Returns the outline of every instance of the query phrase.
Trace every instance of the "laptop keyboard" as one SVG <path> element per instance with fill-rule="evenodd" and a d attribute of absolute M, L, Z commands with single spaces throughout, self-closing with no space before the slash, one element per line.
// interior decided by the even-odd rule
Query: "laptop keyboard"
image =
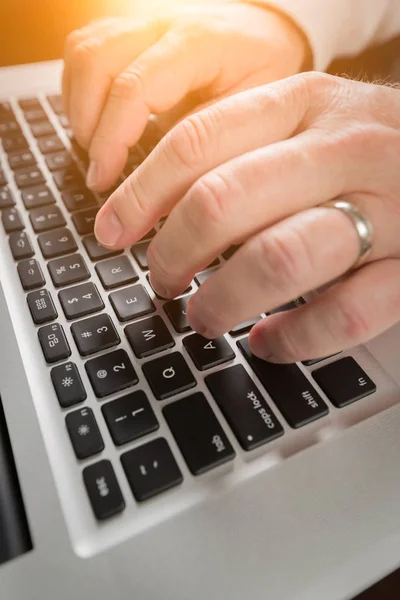
<path fill-rule="evenodd" d="M 161 222 L 128 251 L 109 251 L 98 244 L 92 232 L 97 210 L 107 193 L 96 197 L 84 184 L 89 158 L 72 137 L 57 95 L 16 101 L 0 103 L 0 205 L 2 225 L 21 285 L 38 339 L 38 350 L 43 353 L 42 370 L 54 387 L 54 402 L 59 403 L 60 419 L 64 420 L 80 479 L 96 519 L 104 521 L 124 511 L 128 502 L 143 503 L 163 493 L 178 494 L 187 479 L 194 476 L 201 484 L 201 475 L 226 463 L 234 465 L 240 454 L 250 458 L 257 448 L 276 450 L 291 430 L 308 427 L 317 421 L 326 424 L 332 415 L 376 392 L 376 385 L 353 356 L 341 355 L 301 365 L 272 365 L 253 357 L 246 338 L 250 328 L 266 314 L 238 325 L 227 335 L 211 342 L 190 331 L 185 312 L 189 298 L 219 266 L 233 255 L 237 247 L 228 248 L 209 268 L 199 274 L 181 297 L 167 301 L 155 295 L 148 280 L 146 251 Z M 139 144 L 131 150 L 124 175 L 136 168 L 161 138 L 155 123 L 151 122 Z M 290 310 L 305 302 L 300 298 L 278 310 Z M 119 451 L 107 454 L 109 444 Z M 104 423 L 110 435 L 104 440 Z"/>

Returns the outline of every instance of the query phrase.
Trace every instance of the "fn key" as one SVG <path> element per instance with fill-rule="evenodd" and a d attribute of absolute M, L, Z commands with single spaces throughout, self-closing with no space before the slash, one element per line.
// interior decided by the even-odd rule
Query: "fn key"
<path fill-rule="evenodd" d="M 125 507 L 125 503 L 110 460 L 103 460 L 87 467 L 83 471 L 83 477 L 86 489 L 95 515 L 98 520 L 104 520 L 123 511 Z"/>

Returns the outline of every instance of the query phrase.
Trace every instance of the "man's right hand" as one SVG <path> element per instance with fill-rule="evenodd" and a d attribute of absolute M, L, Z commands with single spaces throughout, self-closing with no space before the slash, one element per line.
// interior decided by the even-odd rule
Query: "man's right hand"
<path fill-rule="evenodd" d="M 206 102 L 298 73 L 303 63 L 307 48 L 306 41 L 298 28 L 285 17 L 266 8 L 239 2 L 188 10 L 173 17 L 155 19 L 147 21 L 112 19 L 96 22 L 71 34 L 66 43 L 63 89 L 64 106 L 74 134 L 79 143 L 88 150 L 91 162 L 88 177 L 88 185 L 98 191 L 106 190 L 114 184 L 125 165 L 128 149 L 138 141 L 147 123 L 150 114 L 161 114 L 174 108 L 191 92 L 198 91 L 202 102 Z"/>

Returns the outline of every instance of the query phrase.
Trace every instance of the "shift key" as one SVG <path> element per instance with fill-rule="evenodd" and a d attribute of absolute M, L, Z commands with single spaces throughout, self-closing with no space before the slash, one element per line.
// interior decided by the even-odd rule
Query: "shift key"
<path fill-rule="evenodd" d="M 239 347 L 248 362 L 272 399 L 291 427 L 298 428 L 326 415 L 329 411 L 328 407 L 296 364 L 275 364 L 262 360 L 251 353 L 247 338 L 238 342 Z"/>

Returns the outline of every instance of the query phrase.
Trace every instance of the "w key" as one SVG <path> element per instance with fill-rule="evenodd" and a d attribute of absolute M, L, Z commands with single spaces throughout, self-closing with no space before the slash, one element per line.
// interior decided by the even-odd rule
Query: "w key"
<path fill-rule="evenodd" d="M 143 358 L 172 347 L 176 345 L 168 329 L 160 316 L 154 316 L 149 318 L 142 320 L 127 326 L 125 330 L 129 342 L 135 354 L 139 358 Z"/>
<path fill-rule="evenodd" d="M 101 310 L 104 308 L 104 304 L 94 284 L 89 282 L 84 284 L 63 290 L 59 292 L 59 299 L 66 317 L 70 320 L 84 316 Z"/>

